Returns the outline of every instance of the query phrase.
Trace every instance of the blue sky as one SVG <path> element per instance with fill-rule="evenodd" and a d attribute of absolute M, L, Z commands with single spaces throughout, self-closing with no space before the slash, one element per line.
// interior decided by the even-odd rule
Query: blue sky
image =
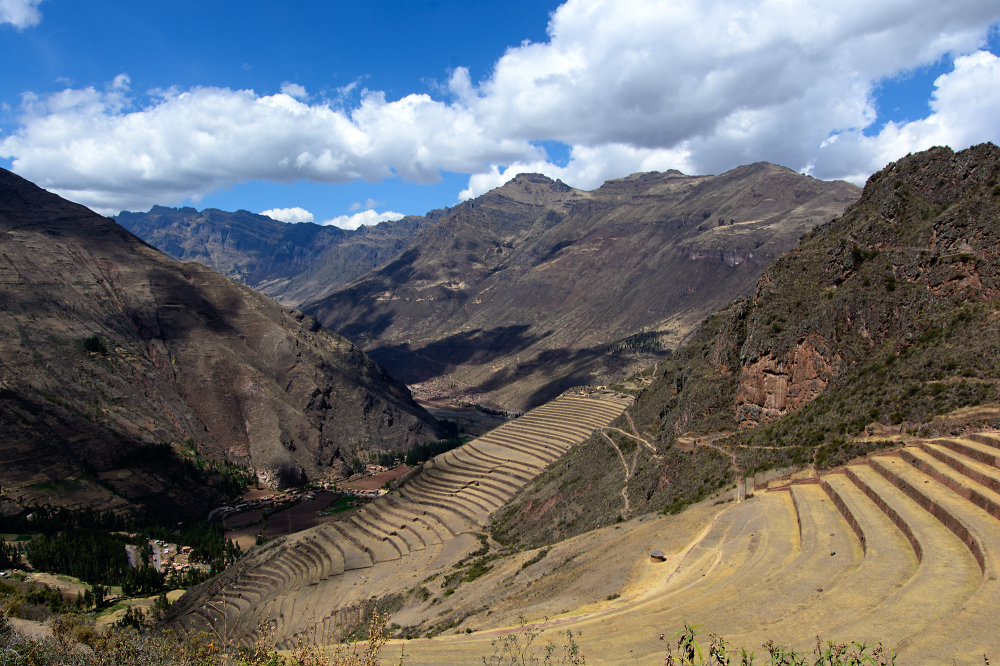
<path fill-rule="evenodd" d="M 724 0 L 539 1 L 191 2 L 151 3 L 0 0 L 0 57 L 8 66 L 0 83 L 0 165 L 106 214 L 158 204 L 252 210 L 303 209 L 318 222 L 333 220 L 348 227 L 383 213 L 418 214 L 485 192 L 521 171 L 540 171 L 585 189 L 635 171 L 677 168 L 688 173 L 717 173 L 751 161 L 768 160 L 823 178 L 846 178 L 856 182 L 905 153 L 945 142 L 957 149 L 986 140 L 1000 141 L 1000 2 L 893 0 L 833 3 Z"/>

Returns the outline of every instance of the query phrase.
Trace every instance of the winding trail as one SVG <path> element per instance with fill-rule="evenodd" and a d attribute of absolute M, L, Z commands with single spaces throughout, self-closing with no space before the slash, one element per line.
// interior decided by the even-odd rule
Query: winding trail
<path fill-rule="evenodd" d="M 638 445 L 636 446 L 631 465 L 630 467 L 619 447 L 607 433 L 603 432 L 602 428 L 602 435 L 611 445 L 617 453 L 625 471 L 625 484 L 620 492 L 624 501 L 623 518 L 628 519 L 630 512 L 630 502 L 628 496 L 628 489 L 630 480 L 636 468 L 638 456 L 640 449 Z M 609 428 L 618 432 L 622 432 L 614 428 Z"/>
<path fill-rule="evenodd" d="M 746 494 L 744 477 L 741 469 L 738 463 L 735 452 L 728 450 L 714 442 L 734 434 L 731 432 L 723 432 L 712 435 L 708 435 L 696 437 L 688 436 L 683 437 L 691 442 L 688 444 L 694 448 L 701 447 L 710 448 L 719 452 L 730 458 L 732 470 L 736 476 L 737 492 L 737 503 L 741 502 Z"/>
<path fill-rule="evenodd" d="M 655 446 L 641 436 L 638 431 L 630 414 L 626 410 L 624 413 L 632 430 L 632 434 L 616 427 L 606 426 L 598 429 L 602 436 L 610 443 L 617 453 L 623 466 L 625 474 L 625 484 L 620 493 L 624 501 L 623 518 L 628 519 L 630 515 L 630 502 L 628 496 L 629 482 L 637 467 L 638 454 L 641 450 L 639 444 L 647 448 L 655 459 L 660 460 L 664 457 L 657 453 Z M 638 442 L 632 460 L 631 466 L 627 463 L 624 455 L 618 446 L 606 431 L 611 431 Z"/>

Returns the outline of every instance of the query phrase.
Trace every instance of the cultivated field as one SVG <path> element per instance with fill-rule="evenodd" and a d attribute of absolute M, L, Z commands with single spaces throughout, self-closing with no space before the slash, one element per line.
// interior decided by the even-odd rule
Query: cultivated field
<path fill-rule="evenodd" d="M 490 514 L 505 503 L 518 489 L 574 445 L 586 439 L 596 428 L 607 425 L 631 403 L 632 398 L 606 391 L 572 391 L 485 436 L 429 461 L 399 488 L 348 517 L 270 543 L 202 587 L 194 589 L 173 608 L 174 625 L 180 628 L 210 630 L 226 642 L 249 643 L 261 628 L 269 627 L 279 647 L 293 647 L 300 639 L 323 644 L 340 640 L 370 599 L 394 596 L 418 585 L 429 577 L 448 572 L 454 564 L 467 558 L 481 546 L 477 536 L 489 523 Z"/>
<path fill-rule="evenodd" d="M 978 433 L 963 439 L 925 440 L 815 477 L 772 481 L 744 503 L 712 498 L 676 516 L 651 515 L 600 529 L 540 550 L 495 559 L 485 573 L 465 583 L 448 575 L 478 547 L 476 534 L 496 507 L 575 440 L 619 413 L 626 403 L 612 396 L 565 396 L 492 434 L 438 458 L 400 488 L 352 517 L 274 544 L 209 588 L 182 601 L 174 623 L 189 629 L 207 628 L 235 642 L 245 641 L 260 626 L 270 624 L 280 647 L 290 647 L 299 639 L 323 644 L 337 641 L 372 608 L 365 600 L 395 598 L 399 602 L 390 608 L 397 634 L 437 634 L 401 643 L 408 664 L 479 664 L 497 637 L 515 630 L 519 615 L 546 631 L 538 645 L 566 628 L 583 634 L 578 640 L 589 663 L 662 664 L 671 633 L 688 622 L 759 652 L 766 639 L 808 650 L 817 640 L 884 642 L 899 653 L 899 663 L 982 663 L 982 655 L 1000 656 L 995 610 L 1000 602 L 1000 434 Z M 666 552 L 665 562 L 650 561 L 652 548 Z"/>

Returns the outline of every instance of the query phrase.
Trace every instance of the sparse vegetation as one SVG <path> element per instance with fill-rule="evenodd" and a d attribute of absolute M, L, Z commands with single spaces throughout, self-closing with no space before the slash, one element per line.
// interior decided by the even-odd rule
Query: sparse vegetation
<path fill-rule="evenodd" d="M 217 636 L 204 633 L 178 634 L 153 627 L 155 613 L 147 613 L 137 606 L 128 607 L 120 620 L 104 629 L 95 628 L 91 615 L 72 613 L 61 615 L 51 622 L 52 636 L 41 638 L 20 633 L 8 620 L 10 605 L 0 611 L 0 666 L 347 666 L 383 666 L 381 651 L 388 637 L 385 614 L 373 613 L 364 633 L 370 637 L 362 641 L 348 641 L 332 648 L 300 644 L 285 656 L 273 648 L 266 632 L 250 647 L 231 645 Z M 0 589 L 0 600 L 10 600 Z M 403 664 L 401 653 L 396 663 Z"/>
<path fill-rule="evenodd" d="M 715 666 L 738 663 L 742 666 L 805 666 L 810 663 L 816 666 L 887 666 L 895 664 L 896 657 L 892 650 L 879 643 L 874 645 L 855 642 L 848 645 L 829 642 L 824 647 L 818 636 L 812 653 L 802 653 L 768 640 L 762 646 L 768 655 L 758 660 L 755 650 L 748 653 L 745 647 L 736 649 L 715 633 L 709 636 L 709 645 L 704 649 L 697 639 L 702 632 L 698 631 L 699 625 L 685 625 L 683 629 L 675 632 L 668 638 L 671 643 L 676 636 L 676 648 L 669 647 L 663 663 L 672 666 Z"/>
<path fill-rule="evenodd" d="M 491 641 L 492 653 L 482 657 L 484 666 L 521 666 L 580 665 L 585 664 L 586 660 L 577 641 L 582 634 L 569 630 L 556 634 L 565 637 L 561 646 L 557 647 L 553 642 L 549 642 L 539 651 L 531 649 L 544 630 L 538 629 L 528 624 L 523 615 L 519 619 L 520 625 L 518 631 L 512 632 Z"/>

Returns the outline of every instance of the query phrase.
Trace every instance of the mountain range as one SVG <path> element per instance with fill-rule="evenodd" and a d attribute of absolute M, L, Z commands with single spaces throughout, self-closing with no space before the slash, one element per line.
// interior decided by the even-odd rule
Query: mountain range
<path fill-rule="evenodd" d="M 839 214 L 860 195 L 860 189 L 846 182 L 823 182 L 775 165 L 760 162 L 716 176 L 687 176 L 677 171 L 638 174 L 608 182 L 594 191 L 581 191 L 537 174 L 522 174 L 496 190 L 448 209 L 373 228 L 336 247 L 341 265 L 369 265 L 371 237 L 392 237 L 397 254 L 381 266 L 360 275 L 342 272 L 343 282 L 320 283 L 314 276 L 337 267 L 332 264 L 309 269 L 311 292 L 300 289 L 293 296 L 303 310 L 360 345 L 393 375 L 412 385 L 510 409 L 531 408 L 576 385 L 605 384 L 657 359 L 686 339 L 707 315 L 752 288 L 767 263 L 796 244 L 803 233 Z M 218 226 L 174 222 L 158 208 L 144 216 L 123 215 L 118 218 L 169 254 L 199 260 L 231 274 L 233 265 L 252 265 L 259 254 L 232 252 L 223 266 L 218 251 L 199 256 L 197 246 L 241 248 L 249 234 L 250 214 L 231 215 L 227 242 L 213 230 Z M 283 237 L 321 238 L 321 231 L 297 225 Z M 298 256 L 299 251 L 282 245 L 274 257 Z M 271 272 L 292 275 L 297 269 L 290 263 Z M 364 254 L 364 262 L 344 258 L 353 251 Z M 302 277 L 291 277 L 289 284 L 306 284 Z M 404 229 L 412 234 L 404 248 Z M 246 279 L 263 285 L 263 278 Z"/>
<path fill-rule="evenodd" d="M 441 211 L 433 211 L 425 216 L 411 216 L 353 230 L 310 223 L 288 224 L 243 210 L 232 213 L 215 209 L 174 208 L 155 206 L 147 213 L 122 212 L 114 218 L 119 224 L 175 259 L 201 263 L 290 307 L 315 299 L 390 261 L 407 247 L 416 233 L 430 225 Z"/>

